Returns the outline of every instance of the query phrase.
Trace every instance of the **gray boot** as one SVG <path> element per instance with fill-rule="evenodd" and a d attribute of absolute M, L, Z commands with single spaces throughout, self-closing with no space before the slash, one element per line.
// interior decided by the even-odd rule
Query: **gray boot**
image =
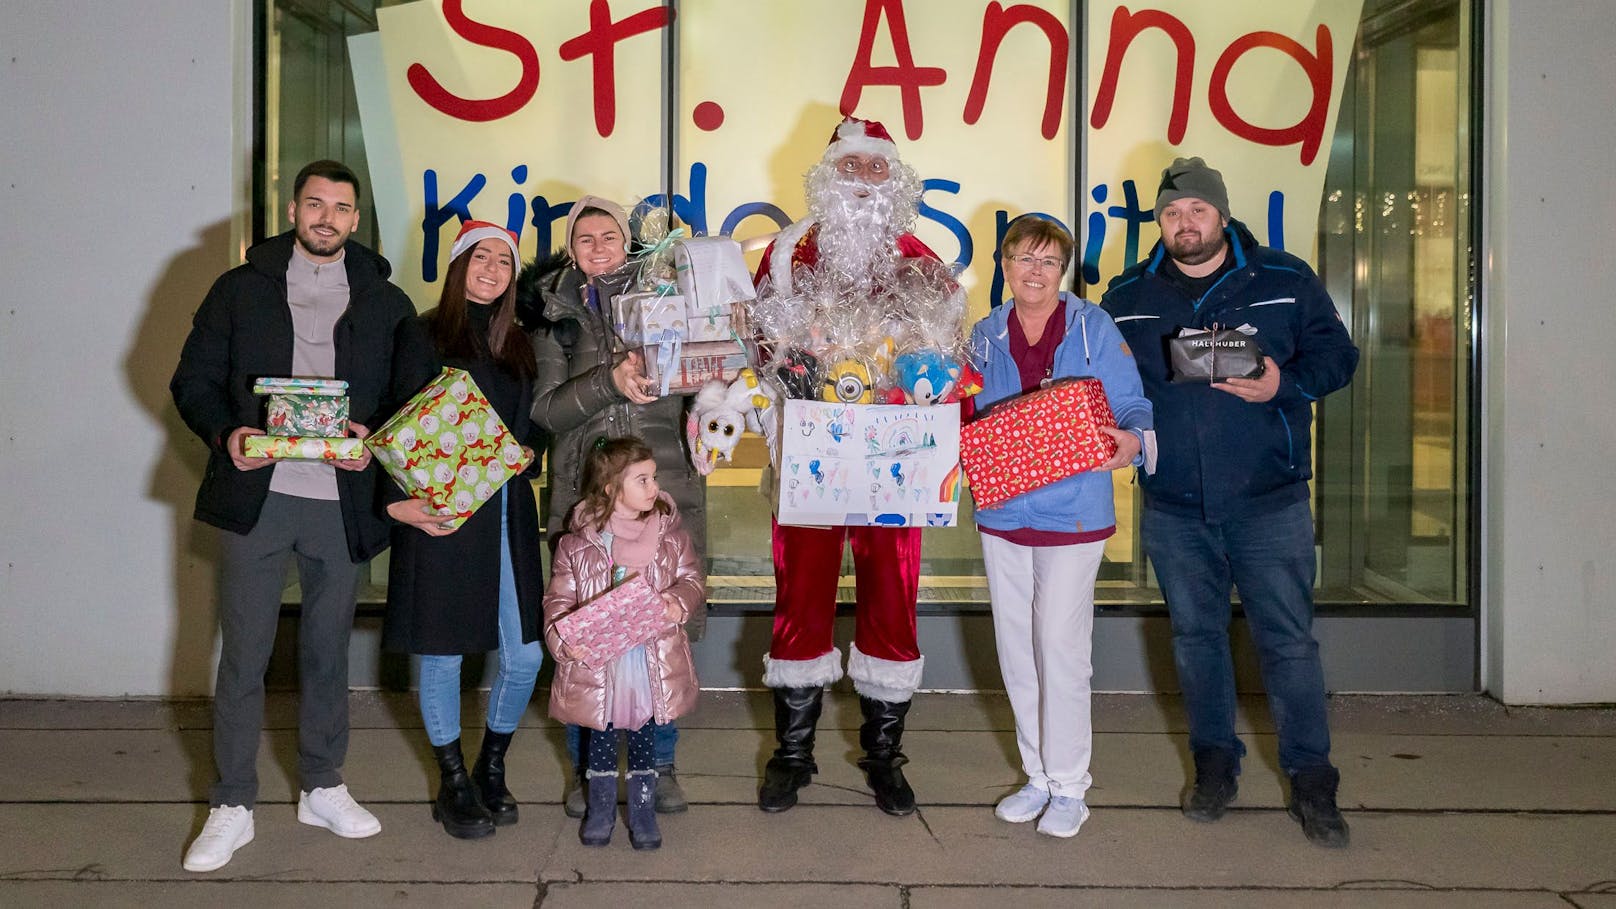
<path fill-rule="evenodd" d="M 655 771 L 631 773 L 628 780 L 628 796 L 627 824 L 632 845 L 635 850 L 652 850 L 660 847 L 662 840 L 656 816 L 654 803 L 657 778 Z"/>
<path fill-rule="evenodd" d="M 672 763 L 656 767 L 655 812 L 661 814 L 684 813 L 689 807 L 687 799 L 675 774 L 675 767 Z"/>
<path fill-rule="evenodd" d="M 587 846 L 605 846 L 610 842 L 616 819 L 617 777 L 615 773 L 590 776 L 587 781 L 587 795 L 586 814 L 580 826 L 580 841 Z"/>
<path fill-rule="evenodd" d="M 568 818 L 582 819 L 586 814 L 585 771 L 581 768 L 575 768 L 568 776 L 564 797 L 564 813 Z"/>

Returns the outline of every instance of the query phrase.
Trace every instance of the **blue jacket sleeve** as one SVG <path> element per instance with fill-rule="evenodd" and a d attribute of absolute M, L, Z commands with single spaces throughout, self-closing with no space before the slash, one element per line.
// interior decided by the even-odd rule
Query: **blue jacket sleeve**
<path fill-rule="evenodd" d="M 1142 382 L 1133 355 L 1128 351 L 1121 333 L 1109 315 L 1102 310 L 1095 310 L 1099 318 L 1088 320 L 1093 323 L 1094 343 L 1090 348 L 1097 351 L 1094 361 L 1094 371 L 1104 387 L 1118 427 L 1130 431 L 1140 439 L 1141 453 L 1134 460 L 1135 467 L 1144 463 L 1145 441 L 1144 433 L 1153 429 L 1153 407 L 1143 391 Z"/>
<path fill-rule="evenodd" d="M 1301 320 L 1294 354 L 1288 363 L 1280 363 L 1281 381 L 1273 403 L 1283 406 L 1315 401 L 1346 386 L 1351 380 L 1360 356 L 1328 294 L 1315 274 L 1308 269 L 1297 291 L 1297 301 L 1301 309 Z"/>

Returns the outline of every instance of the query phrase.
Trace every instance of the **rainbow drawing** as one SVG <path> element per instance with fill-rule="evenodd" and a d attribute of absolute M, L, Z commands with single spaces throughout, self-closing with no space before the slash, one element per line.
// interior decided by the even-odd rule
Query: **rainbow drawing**
<path fill-rule="evenodd" d="M 938 501 L 947 502 L 959 502 L 960 488 L 961 468 L 957 462 L 945 476 L 940 486 Z"/>

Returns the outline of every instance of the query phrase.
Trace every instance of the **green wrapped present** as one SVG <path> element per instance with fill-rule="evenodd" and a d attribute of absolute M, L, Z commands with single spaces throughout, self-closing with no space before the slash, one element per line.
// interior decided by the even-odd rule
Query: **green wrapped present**
<path fill-rule="evenodd" d="M 276 393 L 270 395 L 266 408 L 265 428 L 268 434 L 276 436 L 342 438 L 347 436 L 350 411 L 347 395 L 304 394 L 298 393 Z"/>
<path fill-rule="evenodd" d="M 527 468 L 531 459 L 470 376 L 463 370 L 447 368 L 364 441 L 379 464 L 410 496 L 428 501 L 438 514 L 458 516 L 445 526 L 455 527 L 493 497 L 504 484 Z"/>
<path fill-rule="evenodd" d="M 243 453 L 248 457 L 288 460 L 356 460 L 362 458 L 364 450 L 363 441 L 357 438 L 340 438 L 268 435 L 250 435 L 243 438 Z"/>

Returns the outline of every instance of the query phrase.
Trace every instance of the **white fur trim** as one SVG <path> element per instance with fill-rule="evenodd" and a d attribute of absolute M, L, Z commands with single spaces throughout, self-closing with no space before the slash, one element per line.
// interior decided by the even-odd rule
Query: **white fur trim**
<path fill-rule="evenodd" d="M 823 160 L 832 162 L 848 154 L 879 155 L 894 163 L 899 160 L 895 143 L 869 135 L 863 123 L 855 122 L 844 122 L 837 127 L 835 140 L 828 145 Z"/>
<path fill-rule="evenodd" d="M 924 655 L 912 661 L 893 661 L 875 658 L 863 653 L 854 645 L 850 645 L 850 652 L 847 674 L 853 681 L 855 690 L 862 696 L 888 702 L 907 702 L 911 699 L 921 680 L 924 662 Z"/>
<path fill-rule="evenodd" d="M 769 280 L 774 294 L 789 295 L 793 293 L 792 265 L 795 248 L 800 241 L 814 225 L 812 219 L 805 218 L 791 224 L 776 235 L 769 263 Z"/>
<path fill-rule="evenodd" d="M 771 688 L 802 688 L 829 685 L 842 678 L 842 653 L 834 647 L 827 653 L 812 660 L 787 660 L 773 659 L 765 653 L 763 660 L 765 669 L 763 677 L 764 684 Z"/>
<path fill-rule="evenodd" d="M 501 240 L 510 249 L 513 259 L 513 273 L 520 269 L 521 257 L 518 248 L 509 231 L 497 226 L 485 226 L 474 228 L 459 235 L 452 245 L 449 258 L 451 262 L 464 252 L 469 250 L 482 240 L 492 238 Z"/>

